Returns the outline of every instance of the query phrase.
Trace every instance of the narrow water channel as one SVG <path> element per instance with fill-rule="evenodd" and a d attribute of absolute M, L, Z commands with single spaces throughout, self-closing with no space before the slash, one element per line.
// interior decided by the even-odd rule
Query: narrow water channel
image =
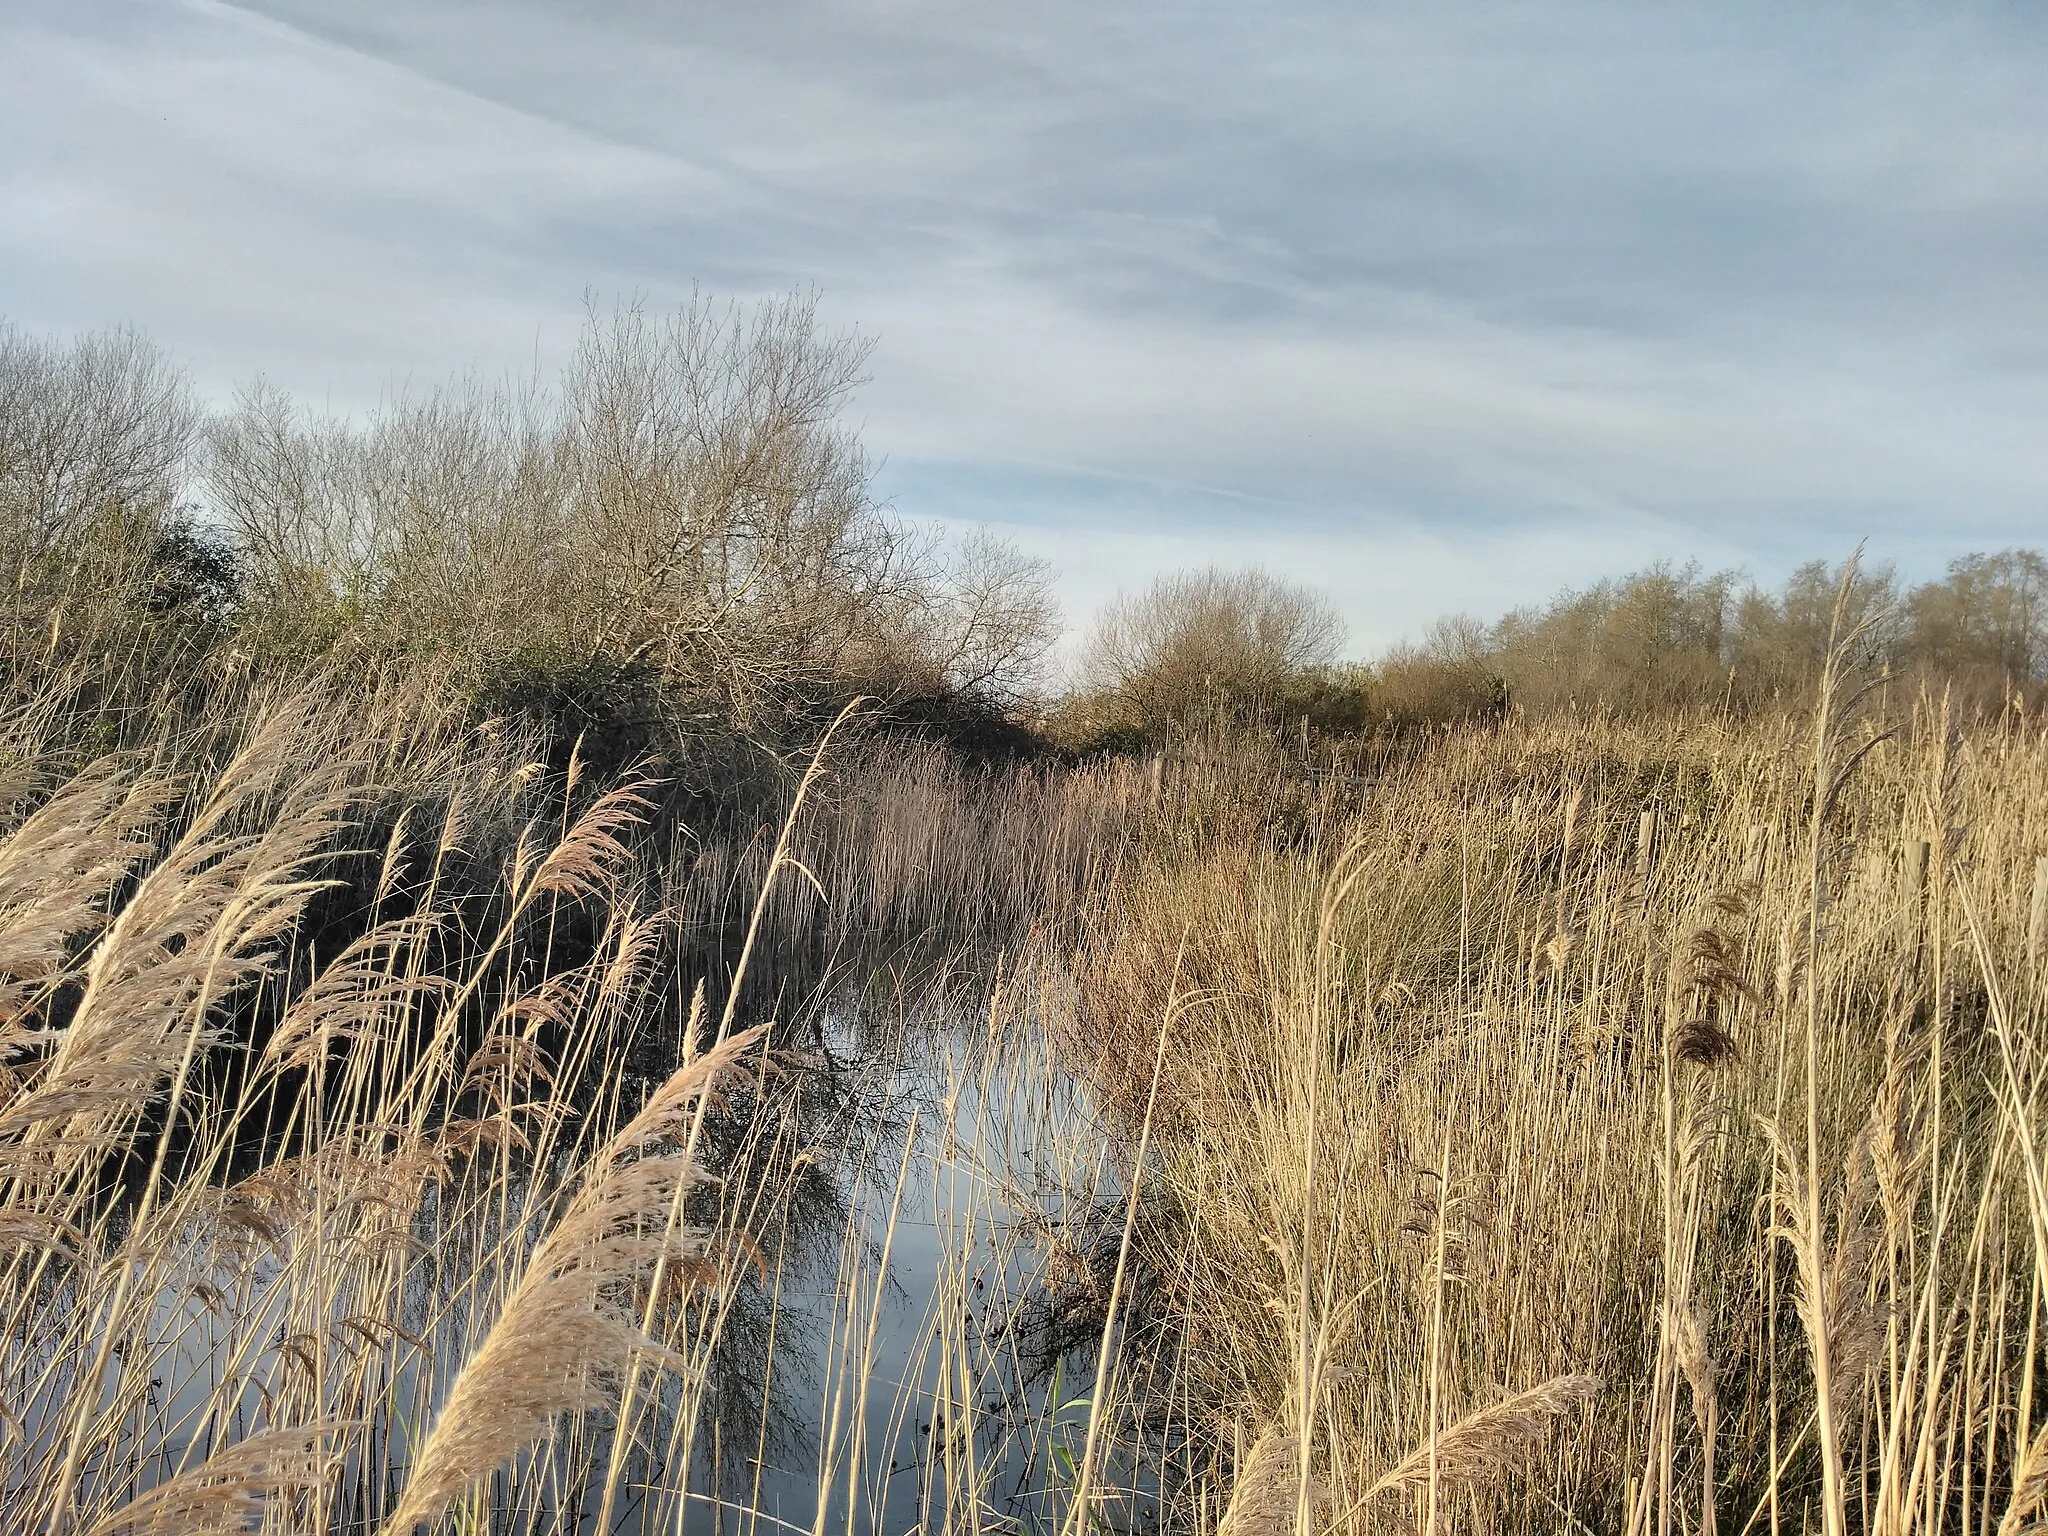
<path fill-rule="evenodd" d="M 825 1048 L 836 1061 L 856 1061 L 880 1092 L 860 1097 L 886 1111 L 836 1148 L 846 1219 L 840 1232 L 818 1231 L 809 1240 L 830 1249 L 766 1276 L 774 1345 L 763 1365 L 767 1411 L 756 1425 L 716 1422 L 717 1457 L 700 1487 L 709 1496 L 688 1522 L 697 1531 L 860 1533 L 1005 1526 L 1026 1530 L 1047 1523 L 1079 1456 L 1096 1360 L 1086 1314 L 1102 1305 L 1097 1234 L 1118 1203 L 1105 1140 L 1088 1097 L 1024 1031 L 992 1044 L 970 1019 L 904 1033 L 884 1047 L 842 1015 L 828 1028 Z M 739 1478 L 727 1468 L 739 1440 Z"/>

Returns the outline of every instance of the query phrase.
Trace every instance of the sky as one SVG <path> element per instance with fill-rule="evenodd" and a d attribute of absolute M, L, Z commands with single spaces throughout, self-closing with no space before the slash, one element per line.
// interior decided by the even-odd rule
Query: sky
<path fill-rule="evenodd" d="M 848 418 L 878 463 L 876 492 L 905 517 L 991 527 L 1054 563 L 1070 617 L 1180 565 L 1256 563 L 1329 592 L 1364 655 L 1453 610 L 1486 615 L 1664 557 L 1742 568 L 1764 581 L 1860 542 L 1917 578 L 1960 552 L 2048 540 L 2048 6 L 1899 0 L 1438 0 L 1397 3 L 693 0 L 9 0 L 0 11 L 0 317 L 45 334 L 130 322 L 153 334 L 217 401 L 257 375 L 342 412 L 461 373 L 524 374 L 567 357 L 588 303 L 816 291 L 826 324 L 873 338 L 871 373 Z"/>

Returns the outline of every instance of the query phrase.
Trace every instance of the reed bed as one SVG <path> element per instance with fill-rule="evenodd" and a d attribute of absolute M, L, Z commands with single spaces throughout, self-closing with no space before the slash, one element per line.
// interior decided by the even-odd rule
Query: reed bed
<path fill-rule="evenodd" d="M 676 1072 L 643 1103 L 573 1100 L 554 1085 L 602 1081 L 630 1048 L 663 918 L 637 910 L 619 882 L 641 798 L 625 786 L 552 827 L 526 773 L 503 775 L 496 811 L 542 811 L 513 838 L 494 902 L 473 902 L 464 840 L 496 822 L 479 798 L 450 795 L 436 819 L 397 819 L 379 846 L 359 835 L 394 793 L 392 741 L 305 700 L 257 712 L 234 754 L 201 776 L 175 776 L 136 754 L 99 762 L 47 789 L 61 763 L 20 760 L 10 791 L 16 821 L 0 852 L 8 1016 L 0 1143 L 7 1327 L 0 1348 L 0 1521 L 9 1529 L 73 1532 L 239 1530 L 258 1518 L 278 1529 L 408 1529 L 500 1474 L 507 1508 L 560 1507 L 559 1464 L 506 1465 L 657 1343 L 628 1301 L 638 1287 L 708 1282 L 723 1258 L 716 1235 L 682 1219 L 685 1193 L 700 1176 L 678 1132 L 761 1041 L 748 1030 L 676 1045 Z M 330 954 L 310 948 L 310 909 L 344 885 L 369 894 L 355 937 Z M 571 965 L 533 937 L 577 910 L 599 912 L 595 939 Z"/>
<path fill-rule="evenodd" d="M 886 947 L 888 941 L 969 945 L 988 953 L 1022 954 L 1032 933 L 1067 928 L 1121 877 L 1129 854 L 1161 824 L 1145 767 L 1122 759 L 1075 767 L 1024 764 L 989 767 L 966 762 L 939 744 L 883 739 L 856 743 L 816 791 L 790 853 L 814 879 L 800 877 L 778 883 L 768 898 L 768 923 L 784 945 L 812 952 Z M 664 861 L 669 903 L 695 932 L 710 934 L 744 923 L 764 885 L 777 828 L 763 818 L 751 826 L 686 829 Z"/>
<path fill-rule="evenodd" d="M 2048 976 L 2048 737 L 2026 721 L 1964 734 L 1933 700 L 1892 708 L 1839 656 L 1814 717 L 1760 724 L 1559 722 L 1449 735 L 1312 818 L 1310 831 L 1142 855 L 1066 970 L 1064 1051 L 1132 1127 L 1153 1126 L 1138 1247 L 1157 1279 L 1160 1336 L 1241 1488 L 1232 1529 L 1840 1532 L 2031 1529 L 2048 1485 L 2040 1332 L 2048 1223 L 2040 1124 Z"/>
<path fill-rule="evenodd" d="M 800 1509 L 805 1528 L 1013 1527 L 1022 1508 L 1058 1523 L 1072 1497 L 1043 1438 L 1046 1352 L 1030 1343 L 1068 1207 L 1093 1212 L 1107 1145 L 1044 1052 L 941 1053 L 922 1090 L 874 1074 L 927 1035 L 905 1021 L 953 999 L 951 976 L 894 975 L 895 1052 L 845 1042 L 849 1008 L 821 988 L 778 989 L 784 1025 L 755 1022 L 749 961 L 801 946 L 778 928 L 777 890 L 800 867 L 800 809 L 827 777 L 815 761 L 750 882 L 753 914 L 736 955 L 659 899 L 677 886 L 640 861 L 660 787 L 635 778 L 605 788 L 545 768 L 502 730 L 462 733 L 316 692 L 236 700 L 82 766 L 63 710 L 16 714 L 0 849 L 0 1307 L 0 1529 L 59 1533 L 768 1530 Z M 891 1246 L 914 1226 L 925 1317 L 904 1344 Z M 677 959 L 720 954 L 723 987 L 684 986 Z"/>
<path fill-rule="evenodd" d="M 449 720 L 429 685 L 268 691 L 228 671 L 162 707 L 128 691 L 98 752 L 86 677 L 0 712 L 0 1528 L 87 1536 L 170 1531 L 891 1533 L 1294 1532 L 2024 1532 L 2048 1514 L 2041 1316 L 2047 1272 L 2048 737 L 2025 719 L 1959 730 L 1939 704 L 1864 689 L 1843 648 L 1809 718 L 1515 724 L 1345 755 L 1305 742 L 1197 743 L 1168 758 L 1064 767 L 972 768 L 931 747 L 844 738 L 789 775 L 786 814 L 760 826 L 684 825 L 654 779 L 594 782 L 577 757 L 505 726 Z"/>

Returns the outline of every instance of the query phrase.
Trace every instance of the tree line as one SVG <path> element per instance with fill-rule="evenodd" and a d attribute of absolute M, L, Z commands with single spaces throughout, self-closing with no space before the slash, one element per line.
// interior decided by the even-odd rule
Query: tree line
<path fill-rule="evenodd" d="M 1839 599 L 1842 631 L 1906 687 L 1946 692 L 1956 708 L 1979 715 L 2032 707 L 2048 679 L 2048 563 L 2037 550 L 2016 548 L 1961 556 L 1939 578 L 1907 586 L 1890 566 L 1811 561 L 1773 590 L 1732 573 L 1664 563 L 1508 613 L 1489 627 L 1463 617 L 1438 622 L 1419 643 L 1396 648 L 1374 668 L 1378 707 L 1387 715 L 1417 719 L 1446 718 L 1516 707 L 1535 713 L 1598 710 L 1634 715 L 1712 706 L 1736 712 L 1794 705 L 1808 698 L 1836 629 Z"/>
<path fill-rule="evenodd" d="M 1392 730 L 1505 715 L 1593 712 L 1630 717 L 1708 708 L 1737 713 L 1804 705 L 1838 628 L 1904 688 L 1943 693 L 1960 714 L 2032 711 L 2048 686 L 2048 560 L 2036 550 L 2014 548 L 1957 557 L 1940 578 L 1909 586 L 1884 564 L 1807 562 L 1776 590 L 1692 564 L 1662 563 L 1512 611 L 1490 624 L 1467 615 L 1448 617 L 1369 664 L 1339 661 L 1344 629 L 1333 607 L 1313 591 L 1256 571 L 1182 571 L 1109 605 L 1082 648 L 1078 688 L 1054 715 L 1059 727 L 1078 741 L 1152 741 L 1222 728 L 1294 724 L 1328 733 Z"/>
<path fill-rule="evenodd" d="M 268 668 L 371 669 L 427 662 L 480 714 L 529 714 L 627 756 L 655 752 L 711 781 L 745 757 L 800 744 L 855 694 L 881 699 L 895 721 L 987 743 L 1109 750 L 1220 728 L 1292 729 L 1339 736 L 1525 713 L 1764 709 L 1804 699 L 1826 651 L 1840 595 L 1861 643 L 1906 686 L 1936 686 L 1971 713 L 2032 709 L 2048 680 L 2048 560 L 2028 548 L 1959 557 L 1940 578 L 1909 586 L 1888 567 L 1806 564 L 1775 590 L 1694 564 L 1663 563 L 1485 621 L 1451 616 L 1369 664 L 1342 660 L 1346 629 L 1326 596 L 1256 569 L 1178 571 L 1099 613 L 1063 687 L 1047 675 L 1061 626 L 1048 567 L 984 533 L 944 542 L 878 504 L 866 455 L 842 414 L 865 375 L 868 343 L 821 327 L 812 300 L 800 296 L 747 307 L 696 299 L 675 312 L 593 311 L 561 375 L 516 386 L 467 381 L 392 398 L 364 417 L 321 412 L 258 379 L 220 411 L 201 407 L 189 378 L 143 335 L 122 328 L 59 342 L 0 325 L 0 556 L 11 579 L 4 639 L 17 665 L 46 665 L 61 651 L 167 643 Z"/>
<path fill-rule="evenodd" d="M 1002 724 L 1032 686 L 1060 628 L 1047 568 L 986 534 L 947 543 L 891 513 L 872 496 L 870 463 L 839 415 L 863 377 L 868 345 L 820 327 L 812 300 L 801 296 L 745 308 L 699 299 L 673 313 L 593 312 L 562 375 L 549 382 L 499 387 L 472 381 L 394 398 L 363 418 L 321 412 L 258 379 L 222 411 L 202 410 L 189 379 L 144 336 L 120 329 L 61 343 L 0 328 L 0 553 L 14 582 L 15 631 L 32 645 L 48 624 L 132 634 L 137 616 L 161 621 L 268 667 L 362 668 L 430 659 L 481 712 L 534 711 L 715 772 L 734 751 L 799 743 L 857 693 L 960 731 Z"/>

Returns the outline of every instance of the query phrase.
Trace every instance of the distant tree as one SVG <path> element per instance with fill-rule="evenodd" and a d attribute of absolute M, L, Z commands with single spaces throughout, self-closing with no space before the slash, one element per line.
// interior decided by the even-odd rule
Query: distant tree
<path fill-rule="evenodd" d="M 903 559 L 911 579 L 902 583 L 896 613 L 884 621 L 867 623 L 841 659 L 844 673 L 886 704 L 891 717 L 903 724 L 940 732 L 959 744 L 1027 746 L 1033 742 L 1019 715 L 1036 709 L 1045 678 L 1045 662 L 1063 629 L 1050 566 L 984 529 L 975 529 L 950 546 L 927 536 Z"/>
<path fill-rule="evenodd" d="M 1061 612 L 1052 592 L 1054 573 L 1047 561 L 1023 554 L 1015 545 L 981 528 L 968 533 L 949 557 L 943 558 L 910 630 L 917 637 L 916 653 L 946 691 L 1001 711 L 1016 709 L 1042 680 L 1044 664 L 1062 630 Z"/>
<path fill-rule="evenodd" d="M 1286 703 L 1311 677 L 1334 662 L 1344 637 L 1344 624 L 1325 596 L 1255 568 L 1228 570 L 1213 567 L 1164 575 L 1140 594 L 1119 596 L 1104 609 L 1084 643 L 1079 665 L 1084 687 L 1099 698 L 1116 701 L 1131 728 L 1147 733 L 1253 722 L 1286 712 Z"/>
<path fill-rule="evenodd" d="M 1808 700 L 1831 643 L 1852 643 L 1863 661 L 1948 695 L 1959 710 L 1993 713 L 2018 700 L 2033 710 L 2048 692 L 2048 560 L 2035 550 L 2010 549 L 1951 561 L 1945 577 L 1902 592 L 1891 567 L 1808 562 L 1775 591 L 1751 584 L 1737 596 L 1735 575 L 1663 563 L 1510 613 L 1488 629 L 1467 617 L 1439 621 L 1420 642 L 1393 647 L 1373 668 L 1374 714 L 1394 724 L 1469 718 L 1507 702 L 1536 714 L 1587 707 L 1629 716 L 1720 704 L 1738 708 L 1802 707 Z"/>
<path fill-rule="evenodd" d="M 1488 650 L 1515 703 L 1538 712 L 1574 707 L 1601 707 L 1629 714 L 1692 704 L 1715 696 L 1726 675 L 1722 657 L 1733 573 L 1704 574 L 1696 562 L 1677 567 L 1660 562 L 1632 575 L 1561 595 L 1546 606 L 1509 613 L 1493 629 Z"/>
<path fill-rule="evenodd" d="M 1946 579 L 1915 587 L 1907 601 L 1907 626 L 1902 646 L 1905 662 L 1919 672 L 1953 682 L 1982 706 L 1997 707 L 2007 696 L 2048 680 L 2048 563 L 2038 551 L 2013 548 L 1993 554 L 1970 554 L 1949 563 Z"/>
<path fill-rule="evenodd" d="M 226 538 L 197 518 L 187 497 L 189 465 L 202 420 L 186 375 L 147 339 L 126 328 L 96 332 L 68 342 L 32 337 L 0 322 L 0 572 L 4 572 L 0 616 L 11 635 L 45 632 L 83 643 L 90 634 L 132 650 L 142 641 L 136 621 L 153 620 L 156 639 L 172 645 L 204 644 L 225 625 L 236 603 L 238 566 Z"/>
<path fill-rule="evenodd" d="M 153 344 L 133 330 L 117 329 L 88 334 L 69 344 L 32 337 L 0 321 L 0 547 L 0 554 L 18 566 L 72 553 L 81 545 L 129 532 L 146 544 L 154 538 L 157 521 L 176 506 L 201 418 L 188 378 Z"/>
<path fill-rule="evenodd" d="M 1861 633 L 1859 644 L 1867 658 L 1880 664 L 1893 658 L 1902 634 L 1897 583 L 1889 565 L 1860 566 L 1851 577 L 1846 563 L 1836 565 L 1816 560 L 1798 567 L 1776 595 L 1752 585 L 1737 604 L 1728 656 L 1734 674 L 1733 691 L 1741 702 L 1755 704 L 1804 698 L 1817 678 L 1833 635 L 1838 597 L 1844 598 L 1841 614 L 1845 634 Z M 1841 592 L 1845 578 L 1850 581 L 1847 593 Z"/>
<path fill-rule="evenodd" d="M 1419 643 L 1406 643 L 1395 646 L 1371 668 L 1370 696 L 1373 715 L 1395 727 L 1484 718 L 1499 714 L 1506 705 L 1506 686 L 1495 666 L 1487 631 L 1479 621 L 1465 614 L 1436 620 Z"/>

